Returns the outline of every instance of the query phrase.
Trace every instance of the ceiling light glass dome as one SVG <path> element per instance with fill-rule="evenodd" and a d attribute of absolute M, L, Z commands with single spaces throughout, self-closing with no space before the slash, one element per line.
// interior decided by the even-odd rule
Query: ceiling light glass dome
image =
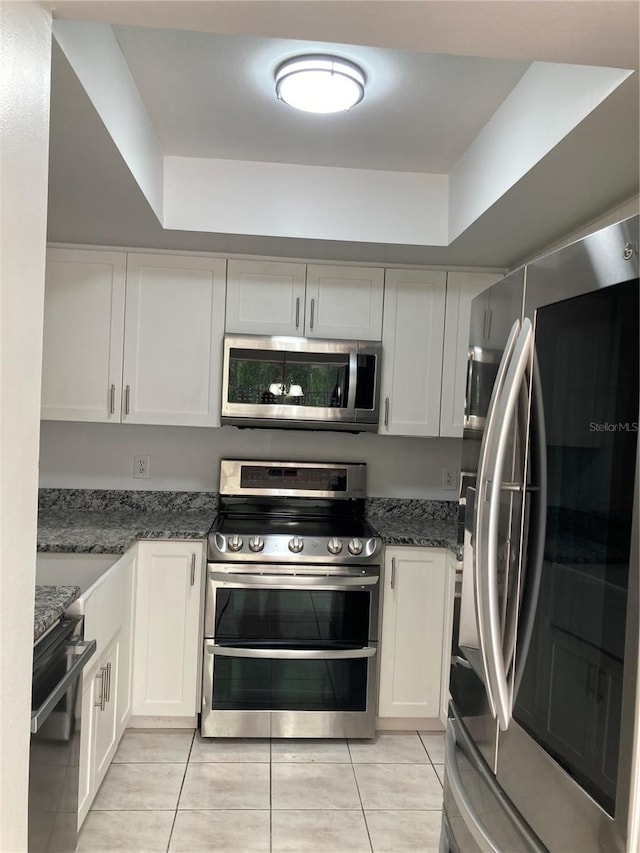
<path fill-rule="evenodd" d="M 277 97 L 292 107 L 308 112 L 325 114 L 347 110 L 359 103 L 364 98 L 365 77 L 364 72 L 352 62 L 332 56 L 313 55 L 293 58 L 282 63 L 276 70 L 275 77 Z"/>

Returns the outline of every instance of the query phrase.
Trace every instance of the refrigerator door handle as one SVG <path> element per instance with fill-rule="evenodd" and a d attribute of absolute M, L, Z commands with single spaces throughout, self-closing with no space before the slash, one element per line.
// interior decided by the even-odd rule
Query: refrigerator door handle
<path fill-rule="evenodd" d="M 546 531 L 547 483 L 546 434 L 542 390 L 536 353 L 534 344 L 532 379 L 530 437 L 531 446 L 530 455 L 530 478 L 538 487 L 531 489 L 530 499 L 531 503 L 529 531 L 529 540 L 532 544 L 528 552 L 526 568 L 528 592 L 519 621 L 519 650 L 516 666 L 514 684 L 514 696 L 518 693 L 530 647 L 540 590 L 543 566 Z"/>
<path fill-rule="evenodd" d="M 496 440 L 492 446 L 487 464 L 487 475 L 485 491 L 479 497 L 479 503 L 488 502 L 488 511 L 484 517 L 486 532 L 487 560 L 482 565 L 483 572 L 478 580 L 482 591 L 479 619 L 483 624 L 484 635 L 488 637 L 486 665 L 488 679 L 491 685 L 500 729 L 506 732 L 511 718 L 511 699 L 504 656 L 498 588 L 498 529 L 503 472 L 511 425 L 518 402 L 520 391 L 530 365 L 532 345 L 532 327 L 530 319 L 524 319 L 517 341 L 496 412 L 499 429 Z"/>
<path fill-rule="evenodd" d="M 478 491 L 475 504 L 474 531 L 475 546 L 472 553 L 472 562 L 477 634 L 484 674 L 484 682 L 490 709 L 494 719 L 497 714 L 496 706 L 486 662 L 488 653 L 488 636 L 485 629 L 485 621 L 479 617 L 485 608 L 486 593 L 480 579 L 486 575 L 487 549 L 485 532 L 485 519 L 486 509 L 484 500 L 479 498 L 486 493 L 486 480 L 487 459 L 491 454 L 491 449 L 497 437 L 499 423 L 495 417 L 506 377 L 520 329 L 520 321 L 516 320 L 511 328 L 496 377 L 490 400 L 479 457 L 477 481 Z"/>
<path fill-rule="evenodd" d="M 447 727 L 445 742 L 445 764 L 449 789 L 464 822 L 469 831 L 483 853 L 502 853 L 496 845 L 476 814 L 465 790 L 456 761 L 456 743 L 452 725 L 450 723 Z"/>

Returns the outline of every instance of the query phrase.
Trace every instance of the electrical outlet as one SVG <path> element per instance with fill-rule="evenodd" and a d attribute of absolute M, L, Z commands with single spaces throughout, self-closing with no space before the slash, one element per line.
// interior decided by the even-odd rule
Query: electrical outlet
<path fill-rule="evenodd" d="M 145 479 L 149 478 L 150 459 L 150 455 L 134 455 L 134 463 L 133 478 L 143 478 Z"/>
<path fill-rule="evenodd" d="M 442 468 L 442 490 L 456 490 L 458 487 L 458 469 L 453 467 Z"/>

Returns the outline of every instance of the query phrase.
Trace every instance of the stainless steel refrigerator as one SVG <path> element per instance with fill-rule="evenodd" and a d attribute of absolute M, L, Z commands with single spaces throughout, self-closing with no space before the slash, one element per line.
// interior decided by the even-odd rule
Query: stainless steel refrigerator
<path fill-rule="evenodd" d="M 555 853 L 631 850 L 640 818 L 637 790 L 637 740 L 639 612 L 639 481 L 637 456 L 639 347 L 638 217 L 630 218 L 532 263 L 505 278 L 474 300 L 471 320 L 461 496 L 464 519 L 464 564 L 457 646 L 452 657 L 441 850 L 445 851 L 551 851 Z"/>

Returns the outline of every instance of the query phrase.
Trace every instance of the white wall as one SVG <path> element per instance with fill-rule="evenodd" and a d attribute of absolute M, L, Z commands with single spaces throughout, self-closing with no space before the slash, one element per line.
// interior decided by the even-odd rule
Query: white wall
<path fill-rule="evenodd" d="M 640 196 L 635 196 L 603 213 L 594 219 L 590 220 L 581 227 L 573 231 L 540 250 L 533 255 L 518 262 L 513 268 L 515 269 L 538 258 L 564 247 L 597 231 L 640 213 Z"/>
<path fill-rule="evenodd" d="M 353 435 L 332 432 L 240 429 L 231 426 L 218 429 L 88 423 L 42 422 L 41 437 L 40 484 L 44 487 L 185 490 L 217 490 L 220 458 L 267 458 L 277 460 L 352 461 L 368 463 L 368 493 L 373 496 L 414 497 L 455 500 L 458 493 L 441 489 L 443 466 L 459 467 L 461 440 L 406 438 L 361 433 Z M 149 480 L 133 478 L 133 454 L 150 454 L 150 476 Z"/>
<path fill-rule="evenodd" d="M 1 3 L 0 16 L 0 201 L 0 570 L 0 850 L 13 853 L 27 849 L 27 811 L 29 732 L 35 571 L 38 449 L 47 196 L 51 30 L 51 15 L 36 3 Z"/>

